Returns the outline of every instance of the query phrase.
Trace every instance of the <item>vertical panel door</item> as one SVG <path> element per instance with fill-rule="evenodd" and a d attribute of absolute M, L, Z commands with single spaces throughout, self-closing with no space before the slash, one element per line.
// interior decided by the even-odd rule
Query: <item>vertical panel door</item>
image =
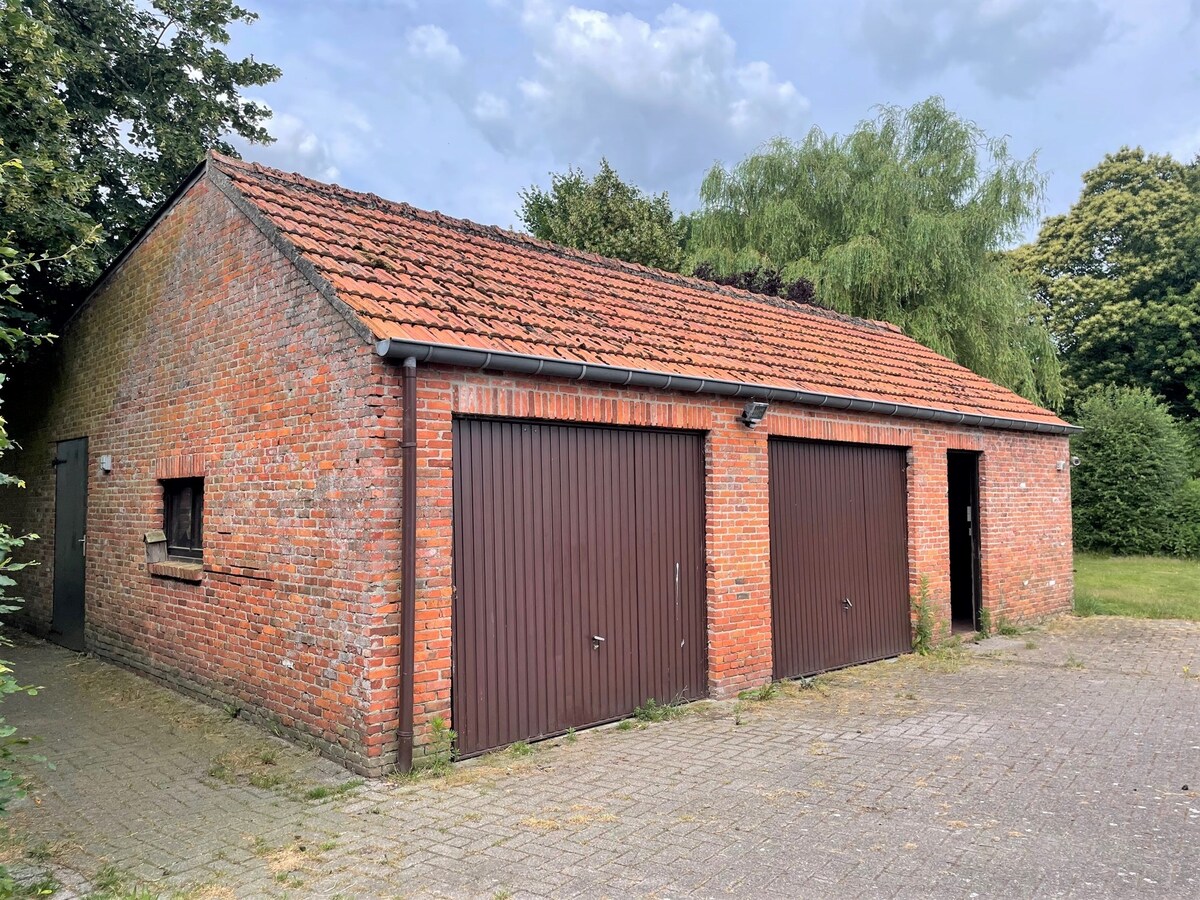
<path fill-rule="evenodd" d="M 664 702 L 702 697 L 706 689 L 702 438 L 690 433 L 535 423 L 517 420 L 458 419 L 454 426 L 454 583 L 452 715 L 460 752 L 466 754 L 622 717 L 648 699 Z"/>
<path fill-rule="evenodd" d="M 774 668 L 776 677 L 795 677 L 903 653 L 911 648 L 907 562 L 906 470 L 904 449 L 796 440 L 773 439 L 769 442 L 771 561 Z"/>

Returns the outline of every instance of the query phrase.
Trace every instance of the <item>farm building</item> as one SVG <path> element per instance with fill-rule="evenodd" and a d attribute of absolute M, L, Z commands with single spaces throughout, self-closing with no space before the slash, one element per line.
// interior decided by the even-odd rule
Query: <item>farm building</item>
<path fill-rule="evenodd" d="M 29 487 L 3 492 L 0 517 L 43 537 L 32 549 L 42 564 L 22 574 L 28 627 L 69 647 L 88 650 L 287 730 L 364 774 L 381 774 L 423 752 L 435 717 L 454 728 L 462 755 L 622 717 L 644 702 L 728 697 L 750 686 L 903 653 L 912 646 L 910 600 L 924 595 L 940 628 L 972 628 L 982 611 L 1017 622 L 1069 609 L 1072 587 L 1068 425 L 1053 414 L 941 357 L 889 326 L 586 254 L 211 154 L 103 277 L 40 369 L 14 382 L 5 412 L 21 449 L 5 462 Z"/>

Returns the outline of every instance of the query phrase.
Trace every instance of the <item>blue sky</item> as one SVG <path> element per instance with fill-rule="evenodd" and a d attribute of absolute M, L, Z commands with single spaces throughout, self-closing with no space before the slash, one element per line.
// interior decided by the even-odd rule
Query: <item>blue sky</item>
<path fill-rule="evenodd" d="M 1036 155 L 1048 182 L 1045 213 L 1064 212 L 1078 195 L 1082 173 L 1125 143 L 1189 159 L 1200 151 L 1200 0 L 679 0 L 576 0 L 242 0 L 262 18 L 233 33 L 232 53 L 251 54 L 284 69 L 279 83 L 247 93 L 272 107 L 275 145 L 242 148 L 246 158 L 488 224 L 515 225 L 519 190 L 573 164 L 590 171 L 604 154 L 621 175 L 649 191 L 668 191 L 677 210 L 694 209 L 700 180 L 713 162 L 733 163 L 773 136 L 801 137 L 812 125 L 843 133 L 881 104 L 909 104 L 935 93 L 993 135 L 1007 135 L 1016 156 Z"/>

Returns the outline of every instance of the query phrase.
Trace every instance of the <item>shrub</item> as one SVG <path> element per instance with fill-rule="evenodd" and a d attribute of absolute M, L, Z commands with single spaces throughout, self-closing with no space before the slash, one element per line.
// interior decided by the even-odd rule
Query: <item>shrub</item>
<path fill-rule="evenodd" d="M 1152 554 L 1173 550 L 1177 537 L 1174 521 L 1179 494 L 1190 473 L 1191 449 L 1180 427 L 1158 400 L 1146 389 L 1107 386 L 1088 394 L 1078 405 L 1076 421 L 1085 430 L 1072 439 L 1072 451 L 1081 458 L 1081 466 L 1073 472 L 1073 487 L 1075 543 L 1078 549 L 1123 554 Z"/>
<path fill-rule="evenodd" d="M 1180 556 L 1200 557 L 1200 478 L 1188 480 L 1178 494 L 1175 506 L 1175 521 L 1173 547 L 1173 552 Z"/>

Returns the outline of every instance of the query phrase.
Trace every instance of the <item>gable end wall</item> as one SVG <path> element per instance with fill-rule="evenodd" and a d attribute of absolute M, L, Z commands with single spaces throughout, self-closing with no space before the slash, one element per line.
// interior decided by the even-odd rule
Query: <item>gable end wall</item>
<path fill-rule="evenodd" d="M 4 461 L 29 487 L 0 493 L 0 513 L 17 528 L 43 536 L 29 548 L 41 565 L 22 574 L 27 623 L 38 633 L 48 631 L 52 604 L 54 525 L 54 441 L 88 436 L 87 649 L 293 732 L 365 774 L 378 774 L 395 760 L 398 696 L 400 497 L 398 371 L 386 365 L 253 223 L 207 178 L 201 178 L 167 212 L 73 321 L 50 359 L 38 370 L 20 374 L 6 389 L 10 430 L 24 449 Z M 204 571 L 198 584 L 150 574 L 143 534 L 163 527 L 160 477 L 194 474 L 205 478 Z M 99 456 L 112 455 L 113 473 L 99 473 Z"/>

